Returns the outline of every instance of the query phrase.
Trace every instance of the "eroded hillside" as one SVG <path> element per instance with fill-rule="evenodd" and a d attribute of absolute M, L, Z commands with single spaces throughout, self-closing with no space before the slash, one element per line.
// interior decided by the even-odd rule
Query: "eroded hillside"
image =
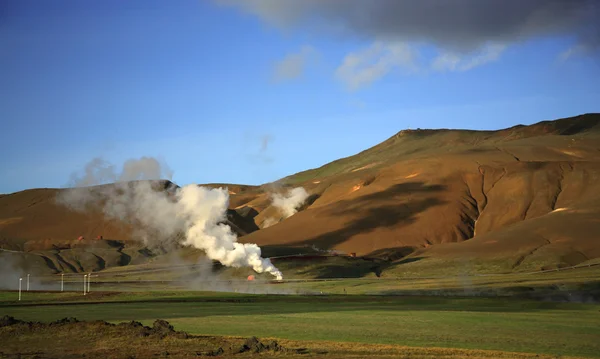
<path fill-rule="evenodd" d="M 213 184 L 207 186 L 228 188 L 230 198 L 227 222 L 244 242 L 252 242 L 267 247 L 297 247 L 344 251 L 411 264 L 401 268 L 416 271 L 427 266 L 451 268 L 469 262 L 472 267 L 481 262 L 498 264 L 485 266 L 488 271 L 532 270 L 594 262 L 600 253 L 600 114 L 590 114 L 576 117 L 495 131 L 434 130 L 404 130 L 376 146 L 353 156 L 261 186 Z M 57 189 L 34 189 L 0 197 L 0 255 L 57 271 L 78 271 L 125 264 L 148 259 L 148 250 L 137 242 L 130 226 L 104 217 L 101 211 L 78 212 L 56 203 Z M 272 194 L 287 191 L 295 186 L 306 189 L 308 197 L 297 213 L 289 217 L 273 204 Z M 92 240 L 100 235 L 104 236 L 102 241 Z"/>
<path fill-rule="evenodd" d="M 243 240 L 256 242 L 262 245 L 314 245 L 323 249 L 334 249 L 366 255 L 382 255 L 398 259 L 410 253 L 424 263 L 439 259 L 463 258 L 499 261 L 501 270 L 528 269 L 579 264 L 600 257 L 600 131 L 600 115 L 585 115 L 579 117 L 491 132 L 461 131 L 403 131 L 381 144 L 354 156 L 286 178 L 284 182 L 304 186 L 319 197 L 310 207 L 279 224 L 248 235 Z"/>

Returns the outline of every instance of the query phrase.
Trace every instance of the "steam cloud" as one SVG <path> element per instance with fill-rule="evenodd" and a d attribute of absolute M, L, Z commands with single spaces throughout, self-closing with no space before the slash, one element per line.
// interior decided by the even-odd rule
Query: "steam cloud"
<path fill-rule="evenodd" d="M 74 173 L 71 177 L 71 185 L 75 187 L 82 187 L 114 182 L 123 182 L 137 180 L 168 179 L 172 179 L 172 172 L 165 164 L 161 164 L 157 159 L 150 157 L 142 157 L 137 160 L 132 159 L 125 162 L 120 173 L 117 173 L 114 166 L 100 158 L 95 158 L 86 164 L 83 176 L 78 176 Z"/>
<path fill-rule="evenodd" d="M 284 215 L 284 219 L 289 217 L 293 215 L 298 212 L 298 207 L 300 206 L 305 202 L 309 195 L 306 190 L 302 187 L 292 188 L 286 195 L 276 193 L 272 195 L 273 205 L 281 210 L 283 215 Z"/>
<path fill-rule="evenodd" d="M 237 242 L 237 236 L 225 222 L 229 201 L 228 189 L 211 189 L 192 184 L 180 188 L 170 182 L 148 181 L 159 179 L 162 174 L 166 172 L 155 159 L 145 157 L 138 160 L 130 160 L 125 163 L 121 173 L 116 173 L 113 166 L 97 159 L 92 160 L 86 167 L 84 176 L 75 182 L 76 187 L 102 184 L 116 178 L 117 182 L 113 185 L 84 188 L 73 188 L 66 191 L 58 198 L 58 202 L 80 211 L 101 205 L 106 217 L 122 220 L 133 225 L 146 242 L 165 242 L 171 240 L 203 250 L 210 259 L 217 260 L 226 266 L 235 267 L 247 266 L 259 273 L 268 272 L 281 281 L 283 275 L 269 260 L 261 257 L 261 249 L 255 244 L 242 244 Z"/>
<path fill-rule="evenodd" d="M 177 213 L 185 218 L 187 231 L 185 243 L 205 251 L 209 258 L 217 260 L 227 266 L 239 267 L 246 266 L 252 267 L 257 273 L 268 272 L 281 281 L 282 277 L 281 272 L 271 264 L 270 260 L 261 258 L 261 249 L 255 244 L 243 244 L 237 243 L 237 236 L 232 232 L 230 227 L 220 222 L 226 220 L 226 211 L 228 207 L 229 199 L 228 191 L 224 189 L 208 189 L 192 185 L 186 185 L 177 194 L 178 199 L 176 203 L 178 208 Z"/>
<path fill-rule="evenodd" d="M 30 279 L 30 288 L 33 290 L 54 290 L 57 288 L 40 281 L 38 276 L 39 272 L 39 268 L 43 266 L 38 256 L 18 251 L 14 251 L 5 249 L 0 249 L 0 273 L 3 273 L 0 277 L 0 290 L 17 290 L 19 286 L 19 278 L 23 278 L 22 286 L 22 290 L 26 291 L 26 279 L 28 274 L 31 274 Z"/>

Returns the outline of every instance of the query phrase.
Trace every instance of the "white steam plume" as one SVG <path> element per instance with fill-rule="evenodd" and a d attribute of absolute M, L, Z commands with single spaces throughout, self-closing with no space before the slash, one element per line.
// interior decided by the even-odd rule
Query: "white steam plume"
<path fill-rule="evenodd" d="M 75 188 L 67 190 L 57 198 L 59 202 L 77 210 L 85 210 L 95 205 L 101 205 L 105 215 L 110 218 L 116 218 L 132 224 L 146 242 L 164 243 L 174 238 L 184 245 L 189 245 L 204 251 L 210 259 L 217 260 L 226 266 L 235 267 L 249 266 L 259 273 L 268 272 L 281 281 L 283 275 L 269 260 L 261 257 L 261 249 L 255 244 L 242 244 L 237 242 L 237 236 L 226 223 L 229 198 L 228 189 L 209 189 L 192 184 L 179 188 L 172 184 L 149 181 L 135 181 L 131 182 L 118 182 L 111 185 L 85 188 Z M 121 174 L 114 173 L 114 166 L 108 166 L 102 163 L 101 178 L 95 178 L 93 171 L 86 171 L 84 185 L 91 183 L 99 184 L 106 179 L 107 167 L 114 174 L 114 178 L 141 179 L 154 179 L 164 171 L 154 165 L 159 162 L 147 157 L 140 160 L 131 160 L 126 163 Z M 177 237 L 182 232 L 185 238 Z"/>
<path fill-rule="evenodd" d="M 177 205 L 180 206 L 178 213 L 186 217 L 186 239 L 184 244 L 192 245 L 197 248 L 204 250 L 209 258 L 217 260 L 227 266 L 236 267 L 249 266 L 259 273 L 267 272 L 275 276 L 279 280 L 283 279 L 281 272 L 275 268 L 269 260 L 261 257 L 261 249 L 255 244 L 242 244 L 237 242 L 237 237 L 228 225 L 222 223 L 226 218 L 226 211 L 228 207 L 229 199 L 228 191 L 224 189 L 209 189 L 193 185 L 189 185 L 182 188 L 177 194 L 178 198 Z"/>
<path fill-rule="evenodd" d="M 307 191 L 302 187 L 298 187 L 292 189 L 288 191 L 287 195 L 277 194 L 279 193 L 272 194 L 273 205 L 281 210 L 283 215 L 284 215 L 284 219 L 289 217 L 293 215 L 298 212 L 298 207 L 302 205 L 305 202 L 309 195 Z"/>
<path fill-rule="evenodd" d="M 101 158 L 98 157 L 93 159 L 85 165 L 83 176 L 79 176 L 75 173 L 71 175 L 71 185 L 74 187 L 81 187 L 97 185 L 105 183 L 122 182 L 137 180 L 171 179 L 173 174 L 171 170 L 163 163 L 162 165 L 157 159 L 150 157 L 142 157 L 139 159 L 130 159 L 125 162 L 120 173 L 116 173 L 115 166 L 107 162 Z"/>

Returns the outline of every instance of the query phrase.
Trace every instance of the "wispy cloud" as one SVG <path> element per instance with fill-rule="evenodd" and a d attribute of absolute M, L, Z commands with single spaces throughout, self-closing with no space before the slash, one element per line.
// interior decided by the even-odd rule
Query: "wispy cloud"
<path fill-rule="evenodd" d="M 391 44 L 379 41 L 358 51 L 349 53 L 343 60 L 342 64 L 335 70 L 335 75 L 349 90 L 354 91 L 367 86 L 397 69 L 404 74 L 410 74 L 429 71 L 429 70 L 441 72 L 446 71 L 467 71 L 482 65 L 498 60 L 507 47 L 505 44 L 487 44 L 482 49 L 465 54 L 449 51 L 441 51 L 429 65 L 420 63 L 420 55 L 418 49 L 410 44 L 400 43 Z"/>
<path fill-rule="evenodd" d="M 259 152 L 261 153 L 265 153 L 267 151 L 269 144 L 273 139 L 273 138 L 271 135 L 267 134 L 261 137 L 261 144 Z"/>
<path fill-rule="evenodd" d="M 274 73 L 274 79 L 277 81 L 281 81 L 295 79 L 302 76 L 304 73 L 308 64 L 312 61 L 316 59 L 317 52 L 313 47 L 306 45 L 301 48 L 299 52 L 288 54 L 281 60 L 275 64 Z"/>
<path fill-rule="evenodd" d="M 393 43 L 375 42 L 368 47 L 358 51 L 350 53 L 344 58 L 342 64 L 335 70 L 335 76 L 350 90 L 357 90 L 378 80 L 395 69 L 399 69 L 410 72 L 417 70 L 416 59 L 416 53 L 409 45 L 401 43 Z"/>
<path fill-rule="evenodd" d="M 249 161 L 253 163 L 268 164 L 274 162 L 274 158 L 270 154 L 269 148 L 274 140 L 273 136 L 269 134 L 265 134 L 260 137 L 259 142 L 260 144 L 257 152 L 251 152 L 246 154 Z M 256 143 L 256 138 L 254 138 L 252 142 Z"/>
<path fill-rule="evenodd" d="M 491 44 L 484 46 L 481 50 L 468 54 L 463 54 L 455 52 L 450 52 L 446 51 L 441 53 L 432 61 L 431 68 L 435 71 L 466 71 L 474 68 L 497 60 L 505 50 L 507 46 L 503 44 Z"/>
<path fill-rule="evenodd" d="M 350 106 L 355 109 L 359 109 L 361 110 L 366 108 L 367 107 L 367 103 L 365 101 L 358 99 L 354 99 L 349 102 L 349 104 Z"/>
<path fill-rule="evenodd" d="M 558 61 L 562 63 L 567 61 L 575 57 L 581 56 L 593 51 L 594 49 L 595 48 L 584 44 L 575 44 L 559 54 L 558 57 Z"/>

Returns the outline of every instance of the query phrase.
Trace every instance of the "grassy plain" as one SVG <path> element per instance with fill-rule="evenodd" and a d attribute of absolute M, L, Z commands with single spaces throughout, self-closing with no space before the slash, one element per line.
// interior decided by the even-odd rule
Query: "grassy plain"
<path fill-rule="evenodd" d="M 199 335 L 274 338 L 285 340 L 327 343 L 366 345 L 395 345 L 425 348 L 443 348 L 531 353 L 558 356 L 600 357 L 600 304 L 559 303 L 500 298 L 399 297 L 350 295 L 308 296 L 254 295 L 249 294 L 181 292 L 168 292 L 104 293 L 97 292 L 85 297 L 74 293 L 27 293 L 27 300 L 20 303 L 14 301 L 15 292 L 5 292 L 0 295 L 0 315 L 10 315 L 20 319 L 45 322 L 67 317 L 75 317 L 81 320 L 105 320 L 111 322 L 138 320 L 149 326 L 155 319 L 166 319 L 178 329 Z"/>
<path fill-rule="evenodd" d="M 336 258 L 319 263 L 297 265 L 291 262 L 283 265 L 287 280 L 273 285 L 268 276 L 257 275 L 257 281 L 247 282 L 243 271 L 220 270 L 208 277 L 201 277 L 203 269 L 193 265 L 170 266 L 150 265 L 132 265 L 93 273 L 91 293 L 82 295 L 82 274 L 68 274 L 64 276 L 66 292 L 60 293 L 60 275 L 35 278 L 34 291 L 24 292 L 19 303 L 16 290 L 0 292 L 0 316 L 10 315 L 23 320 L 48 322 L 66 317 L 75 317 L 80 320 L 105 320 L 113 323 L 135 320 L 149 326 L 157 319 L 165 319 L 178 329 L 200 337 L 187 340 L 172 338 L 156 341 L 125 338 L 109 330 L 99 340 L 86 326 L 79 329 L 99 356 L 116 354 L 104 352 L 105 348 L 119 346 L 126 340 L 130 349 L 151 356 L 165 348 L 171 357 L 184 357 L 196 353 L 193 348 L 221 345 L 233 345 L 252 335 L 263 339 L 276 338 L 284 347 L 309 347 L 313 356 L 320 351 L 326 351 L 329 358 L 363 357 L 368 356 L 403 358 L 513 358 L 600 357 L 600 305 L 596 304 L 600 287 L 600 266 L 541 272 L 467 275 L 458 275 L 423 272 L 419 277 L 383 275 L 379 278 L 371 274 L 356 278 L 317 279 L 316 272 L 341 270 L 355 262 L 367 268 L 369 264 L 344 258 Z M 69 341 L 64 332 L 22 332 L 18 341 L 7 335 L 7 329 L 0 328 L 0 338 L 5 348 L 24 343 L 33 348 L 45 342 L 60 342 L 77 357 L 86 347 Z M 292 353 L 260 353 L 261 357 L 297 355 Z M 525 298 L 556 299 L 557 294 L 564 302 L 533 300 Z M 244 358 L 247 354 L 235 354 Z"/>

